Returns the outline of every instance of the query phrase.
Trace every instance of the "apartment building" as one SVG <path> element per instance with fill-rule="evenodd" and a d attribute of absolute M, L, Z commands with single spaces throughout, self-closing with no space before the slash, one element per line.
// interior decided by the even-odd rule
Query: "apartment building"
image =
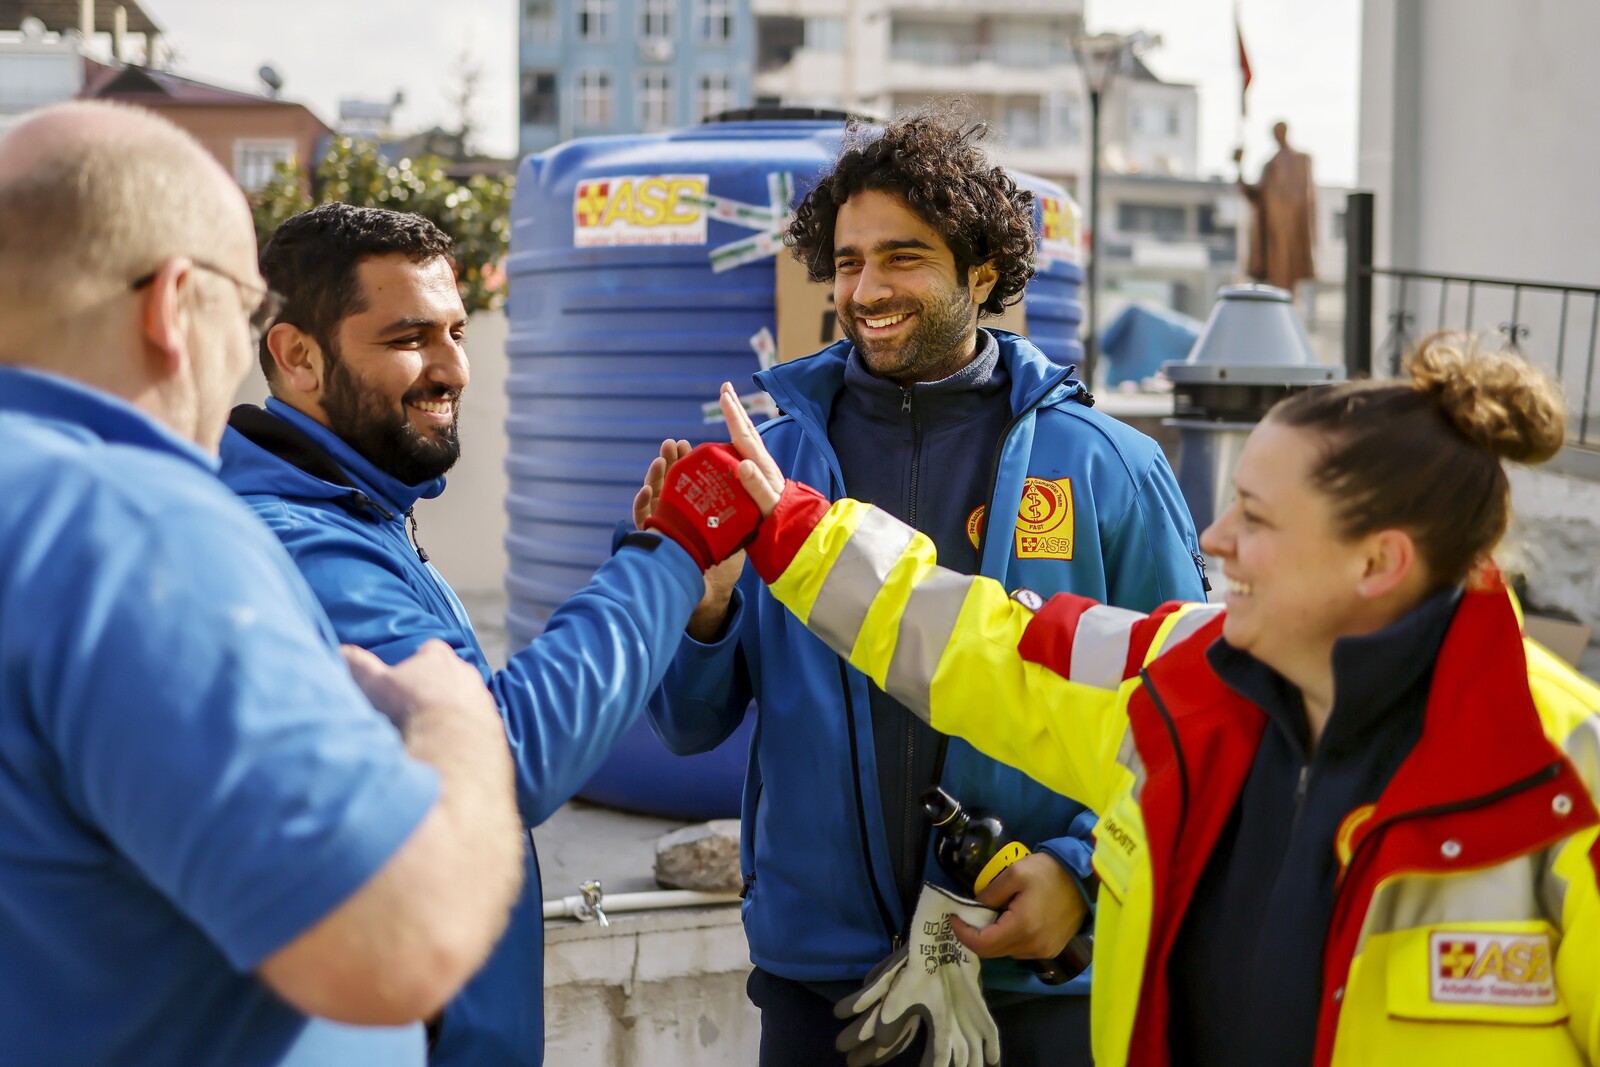
<path fill-rule="evenodd" d="M 994 129 L 993 148 L 1005 164 L 1076 187 L 1088 168 L 1089 115 L 1083 79 L 1076 65 L 1072 42 L 1082 35 L 1083 0 L 753 0 L 756 23 L 755 102 L 836 107 L 879 116 L 895 116 L 929 102 L 961 97 Z M 1160 81 L 1131 51 L 1122 56 L 1102 104 L 1102 162 L 1108 170 L 1193 176 L 1197 153 L 1197 95 L 1193 87 Z"/>
<path fill-rule="evenodd" d="M 706 116 L 750 102 L 754 39 L 749 0 L 521 0 L 519 45 L 521 89 L 519 145 L 522 153 L 537 152 L 574 137 L 668 129 L 700 121 Z"/>

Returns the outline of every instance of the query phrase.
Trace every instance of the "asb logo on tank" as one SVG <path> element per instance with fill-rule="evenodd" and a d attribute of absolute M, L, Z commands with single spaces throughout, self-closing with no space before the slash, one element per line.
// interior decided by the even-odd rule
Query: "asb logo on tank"
<path fill-rule="evenodd" d="M 705 244 L 707 237 L 705 209 L 692 201 L 707 195 L 709 175 L 625 175 L 579 180 L 574 191 L 574 247 L 603 247 Z"/>
<path fill-rule="evenodd" d="M 1538 1006 L 1557 1003 L 1548 933 L 1498 933 L 1490 931 L 1441 931 L 1430 933 L 1430 995 L 1435 1002 L 1446 1003 Z"/>
<path fill-rule="evenodd" d="M 1042 218 L 1038 252 L 1040 256 L 1050 259 L 1077 260 L 1080 244 L 1080 227 L 1079 210 L 1076 204 L 1069 199 L 1040 195 Z"/>

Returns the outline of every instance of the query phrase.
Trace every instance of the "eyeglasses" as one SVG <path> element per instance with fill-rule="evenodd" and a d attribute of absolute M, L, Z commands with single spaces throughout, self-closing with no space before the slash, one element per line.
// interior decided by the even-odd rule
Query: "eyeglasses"
<path fill-rule="evenodd" d="M 230 281 L 247 301 L 253 304 L 248 323 L 253 345 L 259 346 L 263 335 L 271 327 L 283 308 L 284 297 L 267 286 L 242 281 L 229 271 L 199 259 L 190 259 L 194 266 Z M 143 289 L 151 284 L 159 272 L 159 268 L 130 282 L 130 288 L 135 291 Z"/>

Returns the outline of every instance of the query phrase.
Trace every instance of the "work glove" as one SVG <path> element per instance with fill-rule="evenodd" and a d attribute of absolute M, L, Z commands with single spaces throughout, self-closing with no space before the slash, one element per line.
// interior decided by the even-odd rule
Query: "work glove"
<path fill-rule="evenodd" d="M 644 521 L 644 528 L 664 534 L 687 551 L 703 572 L 738 551 L 754 534 L 761 521 L 760 511 L 736 478 L 736 470 L 740 457 L 730 444 L 710 443 L 697 446 L 668 470 L 652 515 Z"/>
<path fill-rule="evenodd" d="M 999 912 L 927 883 L 918 900 L 906 944 L 882 961 L 868 976 L 861 990 L 836 1003 L 835 1016 L 853 1020 L 836 1040 L 836 1048 L 846 1054 L 849 1067 L 883 1064 L 906 1048 L 921 1027 L 928 1031 L 921 1067 L 992 1067 L 1000 1062 L 999 1032 L 982 997 L 979 959 L 955 938 L 948 919 L 955 914 L 977 929 L 988 926 Z"/>

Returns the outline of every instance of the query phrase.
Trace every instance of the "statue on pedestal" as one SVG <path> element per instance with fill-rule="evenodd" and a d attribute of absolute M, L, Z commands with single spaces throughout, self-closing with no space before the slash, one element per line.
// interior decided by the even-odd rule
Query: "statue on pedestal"
<path fill-rule="evenodd" d="M 1313 247 L 1315 240 L 1315 195 L 1311 157 L 1288 146 L 1287 124 L 1279 121 L 1272 131 L 1280 149 L 1263 168 L 1258 182 L 1252 185 L 1239 176 L 1239 188 L 1251 203 L 1251 221 L 1246 272 L 1250 278 L 1293 292 L 1298 281 L 1314 278 Z M 1242 162 L 1242 148 L 1235 151 L 1235 163 Z"/>

